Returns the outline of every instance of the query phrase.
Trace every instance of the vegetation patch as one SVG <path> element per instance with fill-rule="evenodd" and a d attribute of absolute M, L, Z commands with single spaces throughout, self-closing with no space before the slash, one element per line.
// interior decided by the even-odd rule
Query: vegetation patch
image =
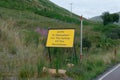
<path fill-rule="evenodd" d="M 120 61 L 119 42 L 120 35 L 119 26 L 114 24 L 109 24 L 104 26 L 102 23 L 96 23 L 89 21 L 85 19 L 83 21 L 83 58 L 81 62 L 79 58 L 80 52 L 80 24 L 79 18 L 78 16 L 73 14 L 73 17 L 70 17 L 69 11 L 64 10 L 64 9 L 54 5 L 48 0 L 11 0 L 13 1 L 5 0 L 0 0 L 0 14 L 2 14 L 2 18 L 0 18 L 0 65 L 4 66 L 5 70 L 2 70 L 7 74 L 4 76 L 8 76 L 8 74 L 13 74 L 16 76 L 20 76 L 17 78 L 24 78 L 28 79 L 32 78 L 50 80 L 54 79 L 54 77 L 47 74 L 43 72 L 43 67 L 45 66 L 46 67 L 59 69 L 61 68 L 67 70 L 67 76 L 72 78 L 76 80 L 90 80 L 94 78 L 98 75 L 102 73 L 106 68 Z M 51 56 L 52 60 L 50 64 L 49 52 L 49 49 L 45 47 L 47 32 L 48 27 L 49 28 L 75 28 L 75 47 L 73 48 L 69 48 L 65 49 L 61 48 L 50 48 L 50 49 Z M 75 65 L 72 67 L 67 66 L 68 62 Z M 2 72 L 0 76 L 1 77 L 3 77 Z M 76 56 L 74 53 L 76 50 Z M 116 56 L 115 53 L 115 49 L 116 51 Z"/>

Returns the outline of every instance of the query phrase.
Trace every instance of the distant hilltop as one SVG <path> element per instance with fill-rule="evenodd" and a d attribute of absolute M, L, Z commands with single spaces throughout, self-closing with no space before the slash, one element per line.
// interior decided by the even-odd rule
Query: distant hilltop
<path fill-rule="evenodd" d="M 103 21 L 101 17 L 101 14 L 100 16 L 96 16 L 89 19 L 89 20 L 97 22 L 102 22 Z M 116 24 L 119 24 L 120 26 L 120 18 L 119 18 L 119 22 Z M 119 14 L 119 17 L 120 17 L 120 12 L 116 13 Z"/>

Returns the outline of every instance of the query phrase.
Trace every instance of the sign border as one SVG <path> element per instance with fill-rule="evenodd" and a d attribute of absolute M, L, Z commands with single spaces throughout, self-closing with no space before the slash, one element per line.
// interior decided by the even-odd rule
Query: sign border
<path fill-rule="evenodd" d="M 47 33 L 47 37 L 45 47 L 48 48 L 73 48 L 75 44 L 75 28 L 49 28 Z M 47 43 L 49 30 L 64 30 L 65 29 L 74 29 L 74 33 L 73 46 L 71 47 L 52 47 L 46 46 Z"/>

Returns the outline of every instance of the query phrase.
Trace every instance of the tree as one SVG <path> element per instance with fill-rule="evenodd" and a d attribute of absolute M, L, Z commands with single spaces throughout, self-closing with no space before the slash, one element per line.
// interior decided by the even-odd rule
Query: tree
<path fill-rule="evenodd" d="M 112 14 L 108 13 L 110 12 L 104 12 L 102 16 L 104 26 L 105 25 L 106 25 L 110 23 L 118 22 L 119 20 L 119 14 L 116 13 Z"/>
<path fill-rule="evenodd" d="M 119 20 L 119 14 L 115 13 L 113 14 L 111 14 L 112 20 L 112 22 L 118 22 Z"/>
<path fill-rule="evenodd" d="M 110 16 L 109 12 L 105 12 L 105 14 L 104 12 L 102 16 L 103 22 L 103 24 L 106 25 L 110 22 Z"/>

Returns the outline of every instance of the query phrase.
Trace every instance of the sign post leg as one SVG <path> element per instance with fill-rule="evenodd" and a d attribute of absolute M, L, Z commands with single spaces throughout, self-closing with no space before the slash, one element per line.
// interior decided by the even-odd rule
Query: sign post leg
<path fill-rule="evenodd" d="M 77 57 L 75 46 L 74 46 L 73 50 L 74 49 L 75 61 L 76 64 L 78 62 Z"/>
<path fill-rule="evenodd" d="M 51 59 L 50 48 L 48 48 L 49 57 L 50 63 L 51 65 Z"/>

